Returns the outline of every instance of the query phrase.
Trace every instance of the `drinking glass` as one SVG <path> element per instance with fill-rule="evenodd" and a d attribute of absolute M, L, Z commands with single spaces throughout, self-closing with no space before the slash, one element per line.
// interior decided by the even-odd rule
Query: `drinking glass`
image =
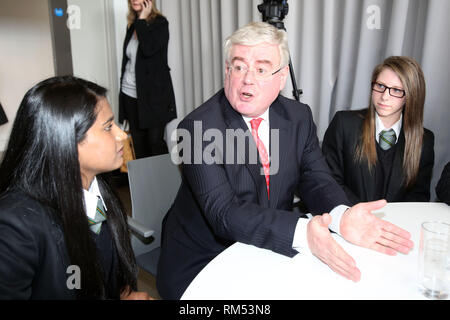
<path fill-rule="evenodd" d="M 419 253 L 419 287 L 421 291 L 427 298 L 434 299 L 447 299 L 450 287 L 450 224 L 443 222 L 431 221 L 422 223 L 421 230 Z"/>

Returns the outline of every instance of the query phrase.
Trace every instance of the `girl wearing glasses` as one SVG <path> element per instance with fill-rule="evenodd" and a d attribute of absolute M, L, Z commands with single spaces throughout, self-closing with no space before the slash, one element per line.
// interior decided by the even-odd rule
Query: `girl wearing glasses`
<path fill-rule="evenodd" d="M 423 113 L 426 89 L 423 73 L 417 61 L 408 57 L 400 56 L 390 56 L 374 69 L 371 83 L 372 89 L 368 109 L 353 111 L 341 111 L 336 113 L 325 134 L 322 149 L 334 177 L 342 187 L 353 204 L 380 199 L 385 199 L 390 202 L 425 202 L 430 200 L 430 185 L 434 160 L 434 134 L 423 126 Z"/>
<path fill-rule="evenodd" d="M 166 124 L 177 116 L 176 111 L 175 99 L 171 77 L 167 59 L 169 36 L 169 25 L 167 20 L 157 9 L 155 3 L 151 0 L 128 0 L 128 25 L 123 47 L 123 54 L 121 74 L 121 88 L 119 98 L 119 120 L 121 124 L 125 118 L 129 121 L 130 130 L 133 140 L 136 157 L 141 158 L 160 154 L 169 153 L 163 137 Z"/>

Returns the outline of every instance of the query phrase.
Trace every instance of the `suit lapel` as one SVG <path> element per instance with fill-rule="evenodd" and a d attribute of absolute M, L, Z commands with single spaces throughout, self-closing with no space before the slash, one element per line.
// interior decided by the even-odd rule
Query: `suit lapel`
<path fill-rule="evenodd" d="M 277 208 L 278 201 L 283 180 L 283 170 L 286 166 L 287 155 L 289 154 L 288 146 L 285 142 L 290 140 L 291 127 L 292 125 L 290 121 L 282 117 L 279 112 L 279 105 L 277 99 L 272 105 L 269 111 L 270 131 L 270 160 L 271 164 L 270 187 L 270 199 L 269 203 L 271 208 Z"/>
<path fill-rule="evenodd" d="M 250 161 L 250 153 L 258 155 L 256 144 L 253 139 L 248 127 L 240 114 L 233 109 L 224 95 L 222 96 L 221 102 L 224 118 L 227 128 L 225 129 L 241 130 L 249 133 L 248 148 L 246 148 L 244 153 L 240 150 L 237 149 L 237 143 L 233 143 L 234 153 L 236 155 L 236 159 L 240 159 L 240 163 L 244 163 L 250 173 L 257 192 L 260 205 L 267 207 L 269 206 L 266 184 L 264 174 L 261 174 L 262 170 L 262 166 L 259 160 L 259 156 L 257 156 L 257 162 Z"/>

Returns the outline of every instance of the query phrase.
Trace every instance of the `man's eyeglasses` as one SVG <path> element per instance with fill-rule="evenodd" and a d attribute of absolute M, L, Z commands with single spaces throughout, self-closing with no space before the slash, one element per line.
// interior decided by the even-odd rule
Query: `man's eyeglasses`
<path fill-rule="evenodd" d="M 389 89 L 389 95 L 398 98 L 403 98 L 405 95 L 405 90 L 396 88 L 388 87 L 382 84 L 377 82 L 373 82 L 372 85 L 372 90 L 373 90 L 380 93 L 383 93 L 387 90 L 385 89 Z"/>
<path fill-rule="evenodd" d="M 248 71 L 252 71 L 256 80 L 265 80 L 274 75 L 283 69 L 283 67 L 282 67 L 277 70 L 273 72 L 268 68 L 264 66 L 259 66 L 252 70 L 246 65 L 244 64 L 235 64 L 229 66 L 229 69 L 234 77 L 240 78 L 246 75 Z"/>

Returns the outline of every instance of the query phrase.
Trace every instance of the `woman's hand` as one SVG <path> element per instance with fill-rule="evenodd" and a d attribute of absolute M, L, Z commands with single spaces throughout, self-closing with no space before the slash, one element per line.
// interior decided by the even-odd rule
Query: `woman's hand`
<path fill-rule="evenodd" d="M 139 15 L 139 19 L 147 19 L 151 13 L 152 11 L 152 0 L 144 0 L 142 4 L 142 9 Z"/>

